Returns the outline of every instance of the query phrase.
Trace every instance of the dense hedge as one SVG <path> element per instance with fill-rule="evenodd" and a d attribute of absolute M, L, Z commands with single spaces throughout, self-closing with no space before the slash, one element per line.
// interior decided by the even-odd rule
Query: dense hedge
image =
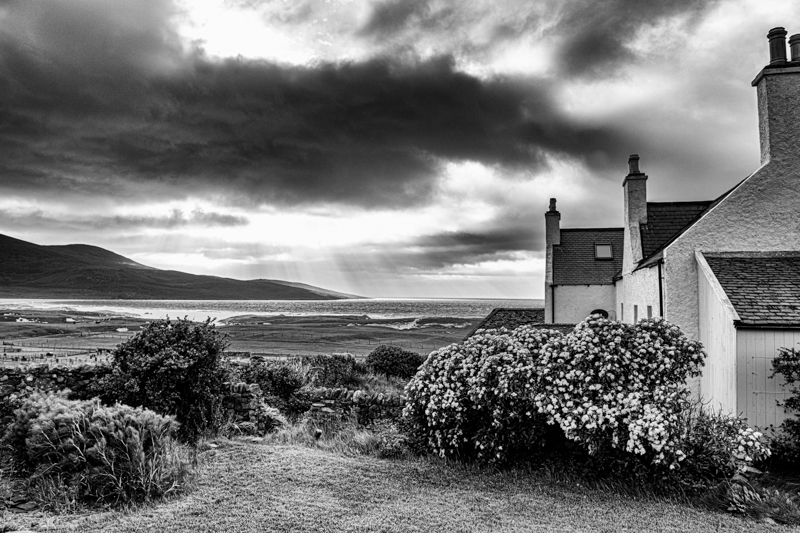
<path fill-rule="evenodd" d="M 410 379 L 417 371 L 424 361 L 424 358 L 418 353 L 409 351 L 399 347 L 386 345 L 380 345 L 367 356 L 366 361 L 367 366 L 376 374 L 382 374 L 388 377 L 397 377 L 405 379 Z"/>
<path fill-rule="evenodd" d="M 142 331 L 117 347 L 111 354 L 111 373 L 100 381 L 99 387 L 107 404 L 117 401 L 123 404 L 148 408 L 162 414 L 174 415 L 180 424 L 179 434 L 182 440 L 193 442 L 206 433 L 214 433 L 222 423 L 222 401 L 226 391 L 224 384 L 229 378 L 229 372 L 222 353 L 228 345 L 227 337 L 216 330 L 210 319 L 202 323 L 196 323 L 186 319 L 170 320 L 154 320 Z"/>

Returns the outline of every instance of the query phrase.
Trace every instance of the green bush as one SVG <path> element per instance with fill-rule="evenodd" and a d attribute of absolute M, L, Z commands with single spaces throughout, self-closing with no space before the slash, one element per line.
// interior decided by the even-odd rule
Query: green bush
<path fill-rule="evenodd" d="M 295 416 L 308 410 L 311 403 L 302 388 L 306 385 L 307 374 L 296 365 L 280 362 L 251 361 L 250 363 L 238 368 L 238 378 L 245 383 L 253 383 L 258 384 L 265 396 L 267 403 L 290 416 Z"/>
<path fill-rule="evenodd" d="M 685 436 L 681 444 L 681 448 L 686 457 L 674 474 L 686 485 L 697 487 L 707 487 L 723 479 L 731 479 L 735 474 L 744 472 L 752 463 L 762 461 L 770 455 L 770 451 L 762 434 L 748 427 L 745 420 L 732 415 L 697 410 L 690 413 L 685 420 L 686 427 Z"/>
<path fill-rule="evenodd" d="M 3 442 L 11 448 L 16 468 L 31 474 L 32 485 L 49 487 L 50 492 L 56 492 L 83 500 L 111 503 L 144 501 L 164 496 L 179 489 L 188 471 L 188 466 L 174 440 L 178 426 L 174 418 L 161 416 L 151 411 L 122 405 L 104 407 L 97 399 L 80 401 L 68 400 L 65 394 L 42 394 L 36 391 L 26 400 L 5 432 Z"/>
<path fill-rule="evenodd" d="M 399 377 L 405 379 L 409 379 L 416 374 L 417 371 L 424 361 L 423 357 L 417 353 L 406 350 L 395 346 L 381 345 L 371 352 L 366 359 L 366 364 L 375 374 L 382 374 L 388 377 Z"/>
<path fill-rule="evenodd" d="M 148 408 L 162 414 L 174 415 L 180 424 L 179 436 L 183 441 L 194 442 L 202 435 L 215 432 L 222 424 L 222 403 L 225 392 L 224 384 L 229 378 L 229 372 L 223 358 L 223 352 L 228 344 L 227 337 L 216 330 L 210 319 L 201 324 L 184 319 L 173 320 L 154 320 L 142 331 L 116 348 L 112 354 L 111 373 L 102 379 L 100 384 L 104 400 Z"/>
<path fill-rule="evenodd" d="M 358 385 L 363 375 L 367 373 L 367 369 L 365 365 L 359 362 L 350 354 L 334 354 L 329 356 L 325 355 L 319 355 L 303 357 L 302 362 L 310 367 L 310 385 L 321 387 L 349 387 Z"/>
<path fill-rule="evenodd" d="M 780 427 L 780 431 L 772 441 L 774 455 L 770 462 L 772 466 L 785 470 L 796 472 L 800 471 L 800 421 L 796 418 L 785 419 Z M 782 347 L 778 349 L 778 353 L 772 362 L 773 370 L 772 377 L 779 373 L 783 376 L 785 383 L 791 394 L 783 403 L 785 408 L 796 413 L 800 412 L 800 390 L 797 385 L 800 380 L 800 350 Z"/>
<path fill-rule="evenodd" d="M 504 463 L 530 454 L 541 446 L 548 431 L 545 427 L 545 418 L 537 412 L 533 397 L 539 348 L 553 336 L 560 336 L 560 332 L 523 327 L 510 334 L 504 330 L 489 330 L 471 337 L 460 344 L 451 344 L 432 353 L 405 388 L 407 402 L 403 415 L 411 448 L 418 448 L 420 443 L 441 456 L 451 456 L 488 463 Z"/>

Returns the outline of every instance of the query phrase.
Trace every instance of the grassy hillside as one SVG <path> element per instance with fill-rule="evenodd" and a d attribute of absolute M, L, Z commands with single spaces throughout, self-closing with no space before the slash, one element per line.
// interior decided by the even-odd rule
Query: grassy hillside
<path fill-rule="evenodd" d="M 59 246 L 42 246 L 0 234 L 0 298 L 70 298 L 93 299 L 121 298 L 126 299 L 201 299 L 264 300 L 268 299 L 303 300 L 339 299 L 351 296 L 316 287 L 274 280 L 240 280 L 210 276 L 204 276 L 153 268 L 101 248 L 78 244 Z"/>

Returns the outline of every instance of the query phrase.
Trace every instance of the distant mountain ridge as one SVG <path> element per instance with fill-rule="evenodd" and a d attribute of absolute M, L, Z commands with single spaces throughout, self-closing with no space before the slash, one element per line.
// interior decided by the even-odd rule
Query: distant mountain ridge
<path fill-rule="evenodd" d="M 100 247 L 82 244 L 43 246 L 0 234 L 0 298 L 148 299 L 267 300 L 328 300 L 360 297 L 299 283 L 267 279 L 242 280 L 159 269 L 147 266 Z"/>

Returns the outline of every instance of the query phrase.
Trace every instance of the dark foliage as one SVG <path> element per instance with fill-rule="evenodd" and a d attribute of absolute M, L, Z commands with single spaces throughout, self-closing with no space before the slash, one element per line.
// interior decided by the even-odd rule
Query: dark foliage
<path fill-rule="evenodd" d="M 162 414 L 174 415 L 180 424 L 179 437 L 186 442 L 195 442 L 201 435 L 214 432 L 222 422 L 221 414 L 225 383 L 229 378 L 229 372 L 223 358 L 223 351 L 228 345 L 227 336 L 217 331 L 209 319 L 202 324 L 183 319 L 172 321 L 168 319 L 153 321 L 140 333 L 118 346 L 112 354 L 111 373 L 100 381 L 104 401 L 118 401 L 128 405 L 145 407 Z"/>
<path fill-rule="evenodd" d="M 403 349 L 399 347 L 386 345 L 381 345 L 374 350 L 367 356 L 366 361 L 367 366 L 376 374 L 382 374 L 388 377 L 399 377 L 405 379 L 409 379 L 416 374 L 417 370 L 425 360 L 420 354 Z"/>
<path fill-rule="evenodd" d="M 303 363 L 310 366 L 312 370 L 311 375 L 311 385 L 321 387 L 344 387 L 355 386 L 360 383 L 360 377 L 367 373 L 367 369 L 365 365 L 359 362 L 350 354 L 334 354 L 329 356 L 323 355 L 307 356 L 302 359 Z"/>
<path fill-rule="evenodd" d="M 769 465 L 773 468 L 790 471 L 794 473 L 800 473 L 800 420 L 794 418 L 785 420 L 780 427 L 781 431 L 773 440 L 771 444 L 773 454 L 769 461 Z M 773 368 L 772 378 L 777 374 L 782 374 L 786 386 L 793 394 L 783 402 L 784 407 L 796 413 L 800 412 L 800 389 L 797 385 L 800 381 L 800 350 L 785 347 L 778 349 L 778 353 L 772 362 Z"/>
<path fill-rule="evenodd" d="M 283 363 L 274 362 L 253 361 L 237 370 L 239 378 L 242 382 L 258 384 L 265 396 L 267 403 L 271 406 L 290 416 L 295 416 L 308 410 L 311 403 L 302 389 L 305 384 L 304 376 L 294 367 Z"/>

